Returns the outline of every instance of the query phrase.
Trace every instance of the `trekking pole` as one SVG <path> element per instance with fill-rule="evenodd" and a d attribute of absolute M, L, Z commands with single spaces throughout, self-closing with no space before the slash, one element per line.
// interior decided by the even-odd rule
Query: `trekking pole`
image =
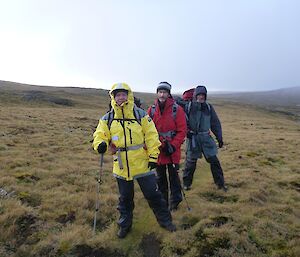
<path fill-rule="evenodd" d="M 176 176 L 179 182 L 181 193 L 182 191 L 183 196 L 187 206 L 187 210 L 190 211 L 191 211 L 191 209 L 189 205 L 184 191 L 182 187 L 181 181 L 178 173 L 177 170 L 176 166 L 173 161 L 172 155 L 170 155 L 170 159 L 172 163 L 172 165 L 176 173 Z"/>
<path fill-rule="evenodd" d="M 102 153 L 100 156 L 100 167 L 98 177 L 96 180 L 97 180 L 96 198 L 95 211 L 94 220 L 93 231 L 94 236 L 96 232 L 96 227 L 97 215 L 99 208 L 99 198 L 100 188 L 100 184 L 102 184 L 103 165 L 103 158 L 104 154 Z"/>
<path fill-rule="evenodd" d="M 182 187 L 181 181 L 179 177 L 179 175 L 176 169 L 177 168 L 175 168 L 177 175 L 178 181 L 179 179 L 180 188 L 182 193 L 187 206 L 187 210 L 190 211 L 191 211 L 191 209 L 189 205 L 184 191 Z M 173 166 L 175 166 L 174 163 Z"/>

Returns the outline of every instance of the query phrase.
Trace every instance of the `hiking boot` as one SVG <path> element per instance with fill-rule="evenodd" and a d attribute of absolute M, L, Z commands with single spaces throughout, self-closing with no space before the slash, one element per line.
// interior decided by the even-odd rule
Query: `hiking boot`
<path fill-rule="evenodd" d="M 131 228 L 132 227 L 127 228 L 123 228 L 121 227 L 117 233 L 118 238 L 125 238 L 128 233 L 130 232 Z"/>
<path fill-rule="evenodd" d="M 161 225 L 161 227 L 162 227 L 170 232 L 175 232 L 176 231 L 176 227 L 172 222 L 167 225 Z"/>
<path fill-rule="evenodd" d="M 225 192 L 229 191 L 228 190 L 227 186 L 223 185 L 218 185 L 218 189 L 223 190 Z"/>
<path fill-rule="evenodd" d="M 184 185 L 184 190 L 187 191 L 191 190 L 191 186 L 188 186 Z"/>

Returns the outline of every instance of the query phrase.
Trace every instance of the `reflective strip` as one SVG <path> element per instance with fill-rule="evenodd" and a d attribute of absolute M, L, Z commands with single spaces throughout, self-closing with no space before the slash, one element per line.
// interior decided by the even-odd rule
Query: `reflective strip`
<path fill-rule="evenodd" d="M 136 175 L 132 178 L 136 179 L 142 177 L 143 177 L 155 174 L 155 170 L 150 170 L 150 171 Z"/>
<path fill-rule="evenodd" d="M 139 174 L 134 176 L 132 179 L 128 180 L 124 177 L 121 176 L 114 173 L 113 172 L 113 176 L 119 179 L 121 179 L 127 181 L 132 181 L 133 179 L 137 179 L 143 177 L 151 175 L 155 175 L 155 171 L 154 170 L 150 170 L 150 171 Z"/>
<path fill-rule="evenodd" d="M 128 146 L 127 148 L 123 147 L 116 148 L 118 152 L 119 151 L 125 151 L 128 150 L 126 151 L 131 150 L 137 150 L 145 146 L 143 145 L 145 144 L 137 144 L 139 145 Z"/>
<path fill-rule="evenodd" d="M 141 144 L 137 145 L 129 146 L 127 148 L 123 147 L 116 148 L 118 154 L 118 158 L 117 156 L 118 160 L 119 167 L 122 171 L 123 167 L 124 169 L 122 161 L 121 154 L 122 151 L 137 150 L 145 146 L 143 145 L 145 144 Z"/>
<path fill-rule="evenodd" d="M 118 154 L 118 158 L 117 156 L 118 160 L 119 167 L 122 171 L 123 169 L 123 165 L 121 156 L 121 152 L 119 149 L 117 152 Z"/>

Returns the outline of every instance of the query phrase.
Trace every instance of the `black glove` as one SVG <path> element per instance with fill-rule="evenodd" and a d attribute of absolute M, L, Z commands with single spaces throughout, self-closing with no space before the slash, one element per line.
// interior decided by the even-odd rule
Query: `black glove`
<path fill-rule="evenodd" d="M 163 151 L 165 154 L 165 155 L 169 156 L 173 154 L 176 150 L 176 148 L 168 141 L 166 141 L 165 144 L 164 148 L 163 146 Z"/>
<path fill-rule="evenodd" d="M 157 167 L 157 163 L 155 162 L 151 162 L 151 160 L 148 164 L 148 169 L 149 167 L 151 171 L 152 170 L 156 168 Z"/>
<path fill-rule="evenodd" d="M 219 148 L 222 148 L 224 143 L 223 142 L 222 140 L 219 140 L 218 143 Z"/>
<path fill-rule="evenodd" d="M 104 141 L 100 143 L 97 149 L 100 154 L 101 154 L 105 153 L 107 149 L 107 146 L 106 141 L 105 143 Z"/>
<path fill-rule="evenodd" d="M 190 131 L 188 131 L 187 134 L 187 138 L 192 139 L 193 133 Z"/>

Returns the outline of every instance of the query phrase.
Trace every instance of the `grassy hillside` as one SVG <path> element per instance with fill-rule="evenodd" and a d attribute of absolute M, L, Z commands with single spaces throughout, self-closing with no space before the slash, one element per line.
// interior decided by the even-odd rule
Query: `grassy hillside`
<path fill-rule="evenodd" d="M 99 117 L 104 114 L 108 104 L 107 90 L 40 87 L 26 85 L 5 85 L 1 83 L 0 89 L 0 256 L 190 256 L 260 256 L 300 256 L 300 157 L 300 124 L 286 115 L 236 103 L 232 104 L 221 99 L 214 99 L 213 103 L 222 121 L 225 146 L 219 153 L 229 191 L 225 193 L 215 189 L 208 166 L 203 160 L 199 160 L 192 190 L 185 193 L 192 210 L 188 212 L 185 201 L 180 206 L 179 210 L 173 213 L 173 219 L 178 228 L 177 232 L 169 233 L 159 227 L 138 186 L 136 185 L 134 220 L 132 232 L 123 240 L 116 238 L 118 213 L 116 209 L 118 198 L 116 183 L 111 174 L 111 156 L 105 156 L 103 184 L 100 189 L 100 207 L 97 224 L 97 233 L 93 237 L 92 228 L 95 208 L 96 188 L 96 178 L 99 168 L 99 156 L 92 151 L 90 141 Z M 32 91 L 40 91 L 40 100 L 23 97 Z M 143 94 L 147 106 L 155 96 Z M 53 103 L 53 98 L 69 100 L 62 103 Z"/>

